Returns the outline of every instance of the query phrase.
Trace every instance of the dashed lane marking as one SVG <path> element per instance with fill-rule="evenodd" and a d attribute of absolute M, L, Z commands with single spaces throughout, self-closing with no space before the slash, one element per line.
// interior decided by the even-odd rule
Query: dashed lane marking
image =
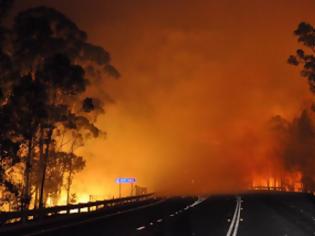
<path fill-rule="evenodd" d="M 189 205 L 184 208 L 174 212 L 175 213 L 173 213 L 168 216 L 173 217 L 176 215 L 178 215 L 184 211 L 184 210 L 188 210 L 188 209 L 196 206 L 202 203 L 202 202 L 206 200 L 206 198 L 201 197 L 200 196 L 197 200 L 190 205 Z M 146 226 L 142 226 L 135 229 L 138 231 L 143 230 L 147 227 Z M 164 220 L 161 218 L 156 220 L 157 223 L 160 223 Z M 152 226 L 155 224 L 152 222 L 150 222 L 149 225 Z"/>

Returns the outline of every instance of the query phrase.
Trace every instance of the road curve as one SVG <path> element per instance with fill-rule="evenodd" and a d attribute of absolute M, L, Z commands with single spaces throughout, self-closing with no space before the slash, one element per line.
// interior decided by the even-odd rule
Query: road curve
<path fill-rule="evenodd" d="M 88 235 L 133 236 L 205 236 L 213 235 L 232 236 L 250 236 L 255 235 L 260 236 L 298 236 L 315 235 L 315 199 L 313 195 L 301 193 L 256 192 L 236 196 L 230 195 L 199 197 L 179 197 L 166 199 L 144 206 L 124 212 L 119 212 L 111 216 L 100 216 L 72 224 L 66 222 L 62 225 L 52 228 L 43 228 L 34 232 L 22 233 L 17 235 L 51 235 L 66 236 L 70 235 L 79 236 Z"/>

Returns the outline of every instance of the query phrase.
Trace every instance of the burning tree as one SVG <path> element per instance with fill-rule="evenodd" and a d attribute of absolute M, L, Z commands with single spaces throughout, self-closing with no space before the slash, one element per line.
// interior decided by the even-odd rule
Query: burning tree
<path fill-rule="evenodd" d="M 119 73 L 110 63 L 110 55 L 103 48 L 89 43 L 85 32 L 78 28 L 76 24 L 61 13 L 53 9 L 45 7 L 35 7 L 19 13 L 14 19 L 14 23 L 11 29 L 0 28 L 0 68 L 1 76 L 0 93 L 1 97 L 0 114 L 1 125 L 0 144 L 1 165 L 0 174 L 1 185 L 10 192 L 19 195 L 22 209 L 28 209 L 32 196 L 35 196 L 34 206 L 43 207 L 47 198 L 48 193 L 58 195 L 64 179 L 64 174 L 68 173 L 67 181 L 68 203 L 70 198 L 70 187 L 74 173 L 83 169 L 85 165 L 83 158 L 76 156 L 74 152 L 76 148 L 83 145 L 85 139 L 92 137 L 98 137 L 104 133 L 95 124 L 97 115 L 103 112 L 103 105 L 98 98 L 91 97 L 88 93 L 88 88 L 105 76 L 118 77 Z M 8 179 L 7 172 L 19 164 L 23 166 L 20 174 L 25 176 L 19 185 L 11 183 Z M 0 22 L 13 2 L 8 0 L 0 0 Z M 65 136 L 69 139 L 66 143 Z M 57 189 L 52 189 L 52 185 Z"/>

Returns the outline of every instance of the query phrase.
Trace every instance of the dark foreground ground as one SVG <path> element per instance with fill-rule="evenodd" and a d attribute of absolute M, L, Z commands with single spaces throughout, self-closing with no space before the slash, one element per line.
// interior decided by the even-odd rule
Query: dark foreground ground
<path fill-rule="evenodd" d="M 260 192 L 236 196 L 210 196 L 203 198 L 198 198 L 184 197 L 165 199 L 142 206 L 124 213 L 122 212 L 115 216 L 98 215 L 97 217 L 77 221 L 70 224 L 67 221 L 62 224 L 51 227 L 43 227 L 33 232 L 19 232 L 19 235 L 54 235 L 61 236 L 65 235 L 69 236 L 75 235 L 138 236 L 168 236 L 174 235 L 178 236 L 221 235 L 242 235 L 266 236 L 270 235 L 285 236 L 292 236 L 315 235 L 315 198 L 311 195 L 300 193 L 267 193 Z"/>

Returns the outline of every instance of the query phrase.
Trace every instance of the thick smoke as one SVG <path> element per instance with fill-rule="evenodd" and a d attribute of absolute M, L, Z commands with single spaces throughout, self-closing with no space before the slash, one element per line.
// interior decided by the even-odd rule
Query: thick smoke
<path fill-rule="evenodd" d="M 239 191 L 249 186 L 256 175 L 266 175 L 298 168 L 289 161 L 282 162 L 285 143 L 279 142 L 266 121 L 278 114 L 290 121 L 305 104 L 301 104 L 310 97 L 307 84 L 297 76 L 297 71 L 286 64 L 286 58 L 297 45 L 292 32 L 302 19 L 315 23 L 313 11 L 315 4 L 307 0 L 299 1 L 260 1 L 240 0 L 233 2 L 233 7 L 230 0 L 214 1 L 197 0 L 193 2 L 188 0 L 160 1 L 120 1 L 110 0 L 79 1 L 25 0 L 25 5 L 41 3 L 58 8 L 71 18 L 87 32 L 91 41 L 101 45 L 108 49 L 122 76 L 121 80 L 100 82 L 96 85 L 108 93 L 103 97 L 114 99 L 115 103 L 107 103 L 105 115 L 98 120 L 98 125 L 107 132 L 107 140 L 90 141 L 79 154 L 88 158 L 86 170 L 74 184 L 77 192 L 105 196 L 117 195 L 118 188 L 113 180 L 118 176 L 136 177 L 139 185 L 148 186 L 149 190 L 174 194 L 183 193 Z M 125 186 L 125 194 L 129 193 L 129 187 Z M 289 139 L 282 137 L 287 143 Z"/>

